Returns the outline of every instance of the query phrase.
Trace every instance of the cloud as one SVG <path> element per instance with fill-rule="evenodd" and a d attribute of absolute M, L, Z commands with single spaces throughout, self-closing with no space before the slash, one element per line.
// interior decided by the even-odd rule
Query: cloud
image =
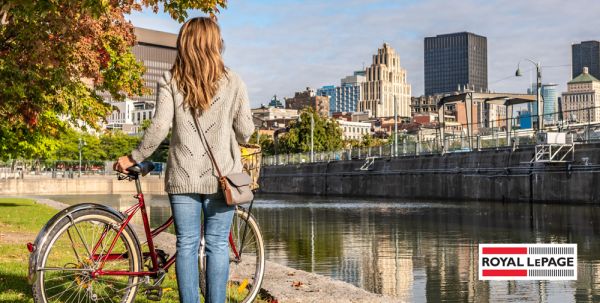
<path fill-rule="evenodd" d="M 564 90 L 571 76 L 571 58 L 571 44 L 578 41 L 600 39 L 597 29 L 600 25 L 596 12 L 600 10 L 600 2 L 593 0 L 575 0 L 571 1 L 547 0 L 516 1 L 512 0 L 472 0 L 454 1 L 434 0 L 412 1 L 343 0 L 320 1 L 235 1 L 229 1 L 229 8 L 221 13 L 220 22 L 226 44 L 225 63 L 238 72 L 246 82 L 254 106 L 267 102 L 273 94 L 288 96 L 308 86 L 313 87 L 339 83 L 341 78 L 371 63 L 372 56 L 384 41 L 390 43 L 401 56 L 401 64 L 407 71 L 414 96 L 423 93 L 423 39 L 427 36 L 462 31 L 468 31 L 488 37 L 488 81 L 492 90 L 522 92 L 528 87 L 530 63 L 522 62 L 525 78 L 512 77 L 519 61 L 524 58 L 539 60 L 543 67 L 543 81 L 561 84 L 559 89 Z M 177 32 L 179 25 L 165 16 L 146 12 L 129 17 L 135 25 L 173 32 Z"/>

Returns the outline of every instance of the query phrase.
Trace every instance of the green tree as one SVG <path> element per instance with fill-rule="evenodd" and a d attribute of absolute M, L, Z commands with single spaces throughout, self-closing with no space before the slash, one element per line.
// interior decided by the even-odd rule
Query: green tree
<path fill-rule="evenodd" d="M 261 146 L 261 150 L 262 154 L 267 155 L 273 155 L 274 153 L 274 142 L 271 136 L 265 135 L 260 135 L 258 140 L 259 140 L 258 144 Z M 258 132 L 254 132 L 249 141 L 249 143 L 253 144 L 257 144 L 257 140 Z"/>
<path fill-rule="evenodd" d="M 140 141 L 140 137 L 136 136 L 130 136 L 126 134 L 121 131 L 113 131 L 107 133 L 101 137 L 100 141 L 106 152 L 106 155 L 104 159 L 109 161 L 119 159 L 117 158 L 121 156 L 130 154 L 133 149 L 138 145 Z"/>
<path fill-rule="evenodd" d="M 0 4 L 0 15 L 6 16 L 7 24 L 0 24 L 0 158 L 33 157 L 46 157 L 60 146 L 56 139 L 72 125 L 85 129 L 99 127 L 98 122 L 105 118 L 111 109 L 98 95 L 96 91 L 107 91 L 117 100 L 144 93 L 143 65 L 137 61 L 131 51 L 135 41 L 132 24 L 125 19 L 124 15 L 148 6 L 156 13 L 161 7 L 175 19 L 181 22 L 185 20 L 189 9 L 198 9 L 211 14 L 218 11 L 218 7 L 225 7 L 225 0 L 146 0 L 90 1 L 65 0 L 57 1 L 23 0 L 2 0 Z"/>
<path fill-rule="evenodd" d="M 314 152 L 338 150 L 343 148 L 342 130 L 336 120 L 320 117 L 313 109 L 309 108 L 300 113 L 300 121 L 295 122 L 290 125 L 290 131 L 279 138 L 278 145 L 278 153 L 289 153 L 306 152 L 310 151 L 311 133 L 311 114 L 314 120 Z"/>

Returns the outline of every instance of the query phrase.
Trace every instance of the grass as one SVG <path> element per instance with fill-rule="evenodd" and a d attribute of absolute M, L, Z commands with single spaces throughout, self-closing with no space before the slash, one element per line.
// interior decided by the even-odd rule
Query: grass
<path fill-rule="evenodd" d="M 26 247 L 26 242 L 33 242 L 39 231 L 44 225 L 57 211 L 45 205 L 36 204 L 34 200 L 14 198 L 0 198 L 0 244 L 0 302 L 33 303 L 31 286 L 27 282 L 28 263 L 29 253 Z M 175 270 L 170 270 L 162 285 L 163 289 L 162 302 L 179 302 L 175 273 Z M 136 301 L 142 303 L 151 302 L 139 289 Z M 261 299 L 256 302 L 266 302 Z"/>

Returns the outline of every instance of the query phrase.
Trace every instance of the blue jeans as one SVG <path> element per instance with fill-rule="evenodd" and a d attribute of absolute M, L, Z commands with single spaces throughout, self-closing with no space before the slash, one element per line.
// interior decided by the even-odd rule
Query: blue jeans
<path fill-rule="evenodd" d="M 185 303 L 199 303 L 199 285 L 198 254 L 200 239 L 200 222 L 202 211 L 204 214 L 204 234 L 206 245 L 206 292 L 205 303 L 225 303 L 226 287 L 229 271 L 229 245 L 228 238 L 235 207 L 227 205 L 221 193 L 215 194 L 175 194 L 169 195 L 176 230 L 177 242 L 176 274 L 179 292 L 180 302 Z"/>

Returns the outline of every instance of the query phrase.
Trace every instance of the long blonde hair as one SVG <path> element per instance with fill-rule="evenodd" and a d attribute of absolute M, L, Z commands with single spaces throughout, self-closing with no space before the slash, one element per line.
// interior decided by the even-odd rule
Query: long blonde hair
<path fill-rule="evenodd" d="M 221 38 L 220 29 L 216 22 L 207 17 L 198 17 L 187 21 L 181 28 L 177 40 L 177 54 L 176 59 L 171 71 L 179 89 L 184 94 L 184 106 L 196 112 L 200 112 L 208 109 L 212 100 L 218 89 L 218 81 L 226 72 L 221 55 L 223 48 L 223 42 Z"/>

